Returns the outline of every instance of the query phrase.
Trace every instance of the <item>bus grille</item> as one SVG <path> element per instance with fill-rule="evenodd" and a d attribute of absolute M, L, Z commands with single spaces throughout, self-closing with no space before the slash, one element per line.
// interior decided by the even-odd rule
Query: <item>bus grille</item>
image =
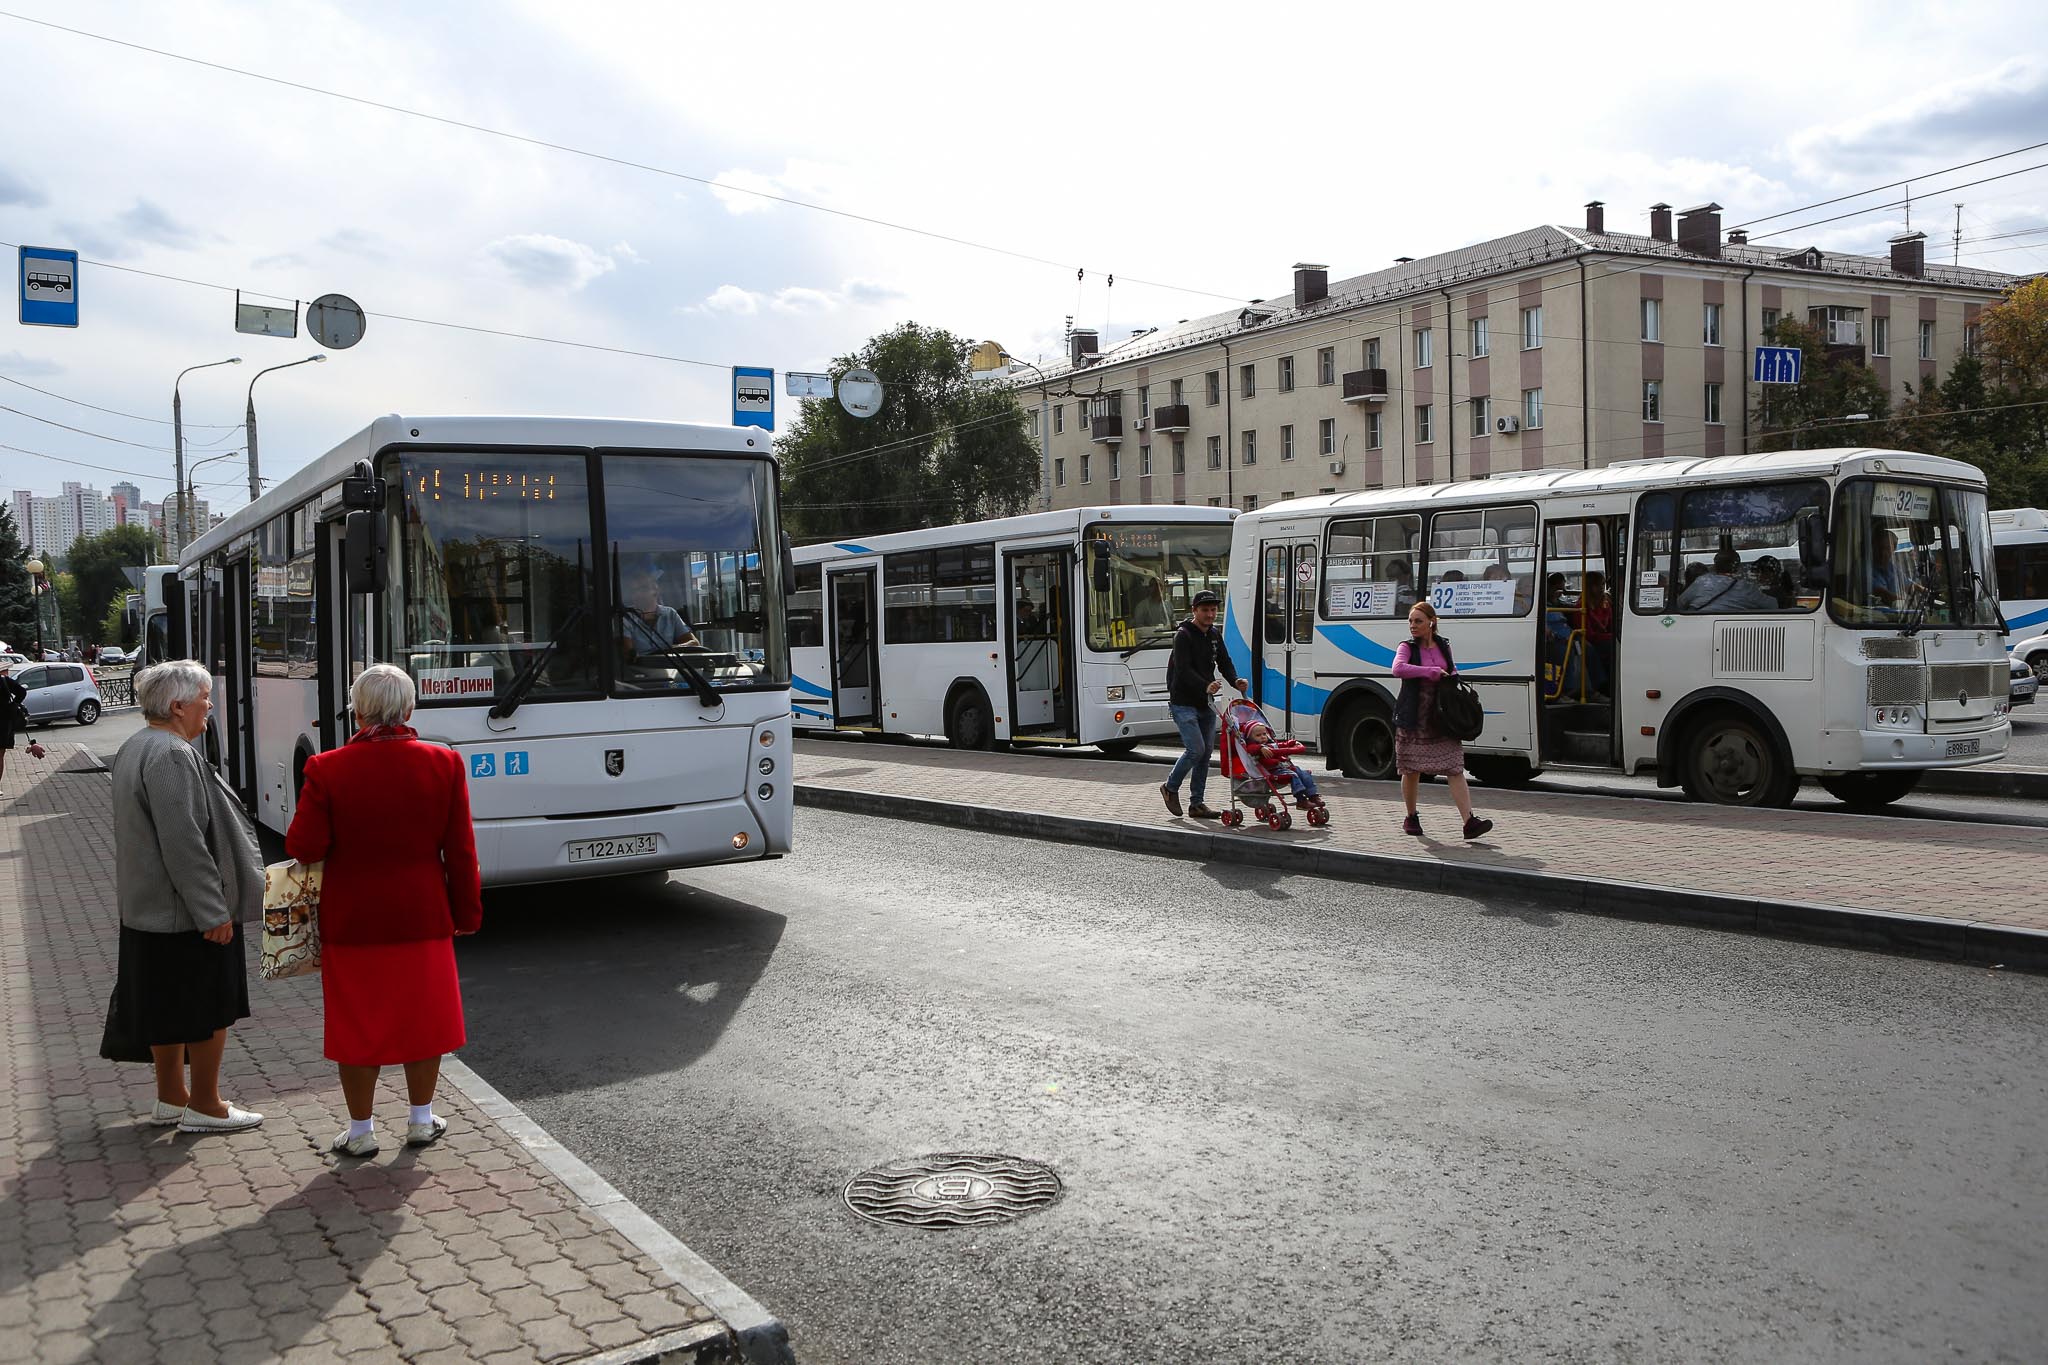
<path fill-rule="evenodd" d="M 1781 674 L 1785 671 L 1787 630 L 1783 625 L 1724 626 L 1717 639 L 1720 649 L 1719 672 L 1725 674 Z"/>
<path fill-rule="evenodd" d="M 1897 636 L 1866 636 L 1862 641 L 1862 656 L 1866 659 L 1906 659 L 1917 660 L 1921 657 L 1919 640 L 1911 637 Z"/>
<path fill-rule="evenodd" d="M 1926 700 L 1927 670 L 1916 664 L 1878 664 L 1867 668 L 1867 703 L 1872 706 L 1888 706 L 1918 704 Z"/>
<path fill-rule="evenodd" d="M 1958 663 L 1954 664 L 1936 664 L 1931 667 L 1931 696 L 1943 700 L 1963 694 L 1972 700 L 1982 700 L 1993 695 L 1998 686 L 1998 674 L 2008 671 L 2005 666 L 1988 663 Z"/>

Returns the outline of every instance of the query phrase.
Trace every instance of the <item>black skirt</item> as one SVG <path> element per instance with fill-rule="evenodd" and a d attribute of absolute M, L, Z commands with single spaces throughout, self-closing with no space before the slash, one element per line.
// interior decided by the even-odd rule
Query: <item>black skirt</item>
<path fill-rule="evenodd" d="M 121 926 L 116 977 L 99 1055 L 111 1061 L 151 1062 L 150 1046 L 199 1043 L 250 1015 L 246 962 L 247 926 L 239 925 L 233 939 L 224 945 L 207 942 L 199 932 L 153 933 Z"/>

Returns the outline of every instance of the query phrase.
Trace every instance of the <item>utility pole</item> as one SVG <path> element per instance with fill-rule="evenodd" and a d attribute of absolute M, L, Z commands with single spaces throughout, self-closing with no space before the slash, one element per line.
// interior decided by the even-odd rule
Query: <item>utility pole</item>
<path fill-rule="evenodd" d="M 1954 205 L 1956 213 L 1953 242 L 1953 250 L 1952 263 L 1959 266 L 1960 252 L 1961 219 L 1963 208 L 1961 202 Z"/>

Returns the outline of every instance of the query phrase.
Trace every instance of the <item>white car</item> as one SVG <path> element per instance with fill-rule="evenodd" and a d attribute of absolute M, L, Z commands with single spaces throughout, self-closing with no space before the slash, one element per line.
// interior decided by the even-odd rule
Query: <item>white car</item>
<path fill-rule="evenodd" d="M 2011 658 L 2026 663 L 2038 680 L 2048 681 L 2048 633 L 2016 642 L 2011 648 Z"/>
<path fill-rule="evenodd" d="M 29 662 L 27 656 L 13 651 L 0 652 L 0 673 Z"/>
<path fill-rule="evenodd" d="M 2015 654 L 2010 661 L 2010 705 L 2014 707 L 2034 704 L 2040 684 L 2040 680 L 2033 668 Z"/>

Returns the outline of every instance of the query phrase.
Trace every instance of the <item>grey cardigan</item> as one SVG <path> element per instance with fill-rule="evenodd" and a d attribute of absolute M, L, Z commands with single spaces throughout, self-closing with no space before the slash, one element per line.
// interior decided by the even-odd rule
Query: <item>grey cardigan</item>
<path fill-rule="evenodd" d="M 229 922 L 254 920 L 261 912 L 264 877 L 254 832 L 231 792 L 192 746 L 169 731 L 149 727 L 122 743 L 113 763 L 113 803 L 118 905 L 122 926 L 148 932 L 205 931 Z"/>

